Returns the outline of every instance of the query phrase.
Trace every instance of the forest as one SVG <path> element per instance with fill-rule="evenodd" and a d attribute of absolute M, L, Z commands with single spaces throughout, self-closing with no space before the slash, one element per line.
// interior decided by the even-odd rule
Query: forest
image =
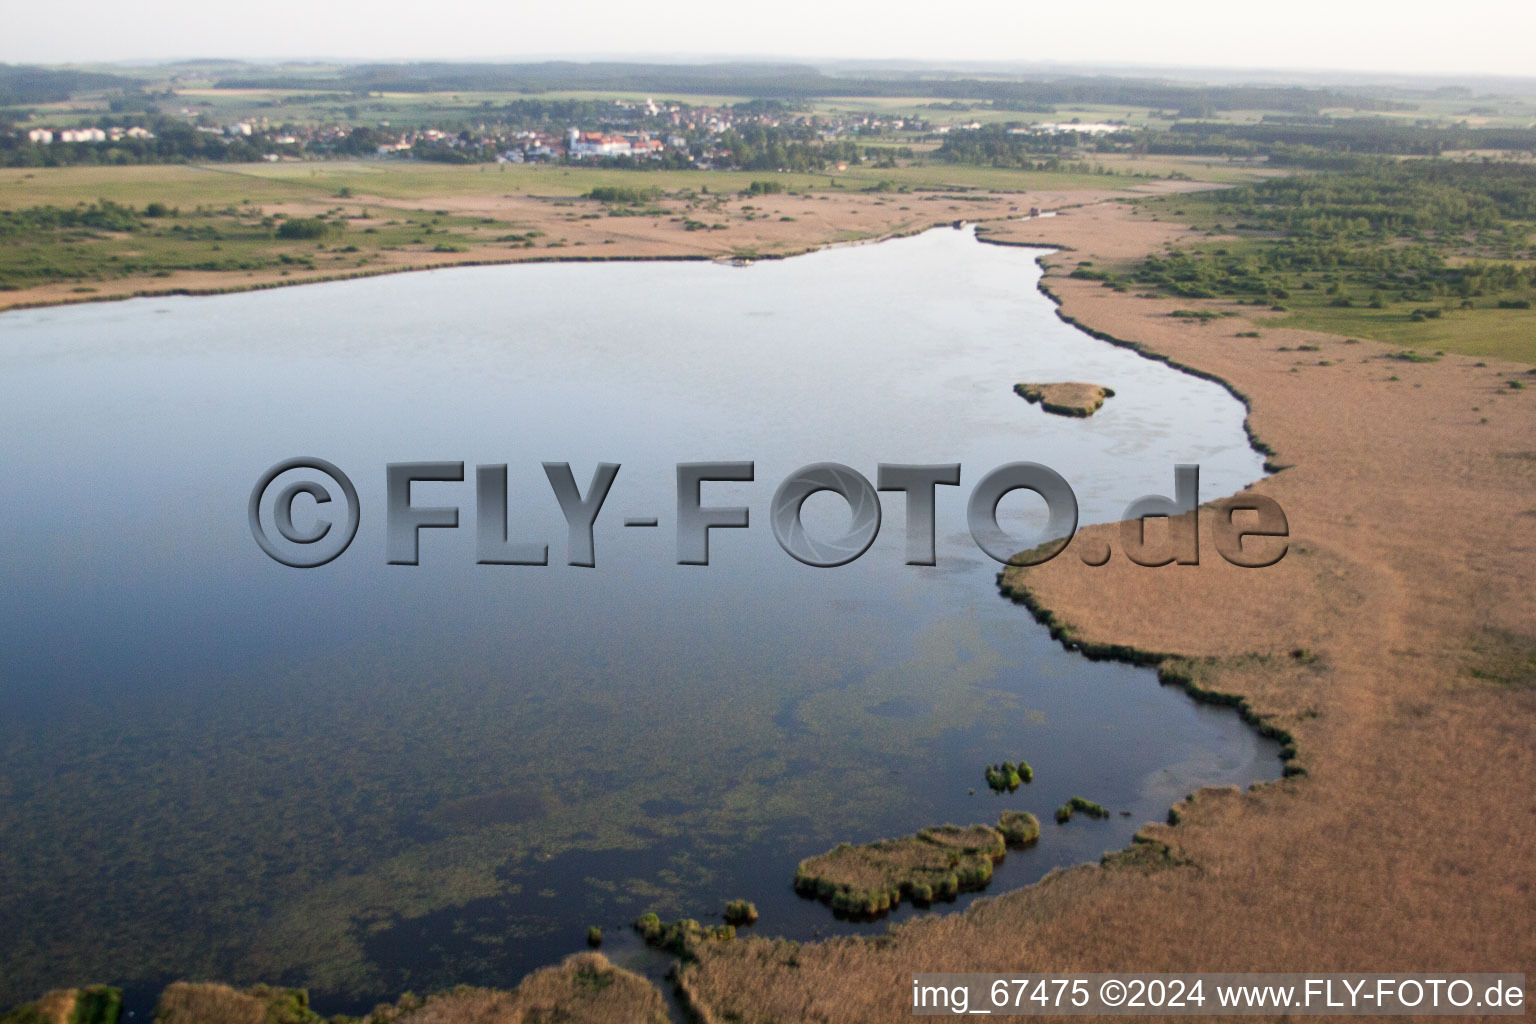
<path fill-rule="evenodd" d="M 1211 231 L 1235 234 L 1241 241 L 1188 248 L 1141 259 L 1123 282 L 1111 273 L 1079 267 L 1078 277 L 1100 277 L 1113 284 L 1153 287 L 1164 293 L 1189 298 L 1229 297 L 1282 309 L 1290 302 L 1304 299 L 1336 308 L 1388 309 L 1394 303 L 1418 304 L 1406 314 L 1419 320 L 1438 317 L 1451 308 L 1529 308 L 1536 283 L 1536 255 L 1531 236 L 1536 227 L 1536 164 L 1510 162 L 1425 160 L 1378 161 L 1343 172 L 1296 174 L 1231 189 L 1210 198 Z"/>

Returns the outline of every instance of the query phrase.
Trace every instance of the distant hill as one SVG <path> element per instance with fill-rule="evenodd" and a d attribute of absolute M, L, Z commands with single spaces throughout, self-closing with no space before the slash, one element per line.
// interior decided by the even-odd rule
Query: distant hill
<path fill-rule="evenodd" d="M 0 106 L 34 103 L 58 102 L 69 99 L 75 93 L 113 88 L 136 87 L 136 82 L 116 75 L 23 65 L 0 64 Z"/>
<path fill-rule="evenodd" d="M 1052 105 L 1107 104 L 1190 110 L 1264 109 L 1306 113 L 1337 105 L 1363 109 L 1390 109 L 1401 106 L 1368 94 L 1302 86 L 1204 85 L 1151 79 L 1075 76 L 1048 79 L 1015 77 L 975 78 L 940 72 L 893 71 L 884 74 L 830 75 L 807 64 L 740 62 L 701 65 L 554 61 L 537 63 L 378 63 L 347 66 L 328 78 L 275 71 L 270 74 L 250 73 L 219 79 L 220 88 L 288 88 L 402 92 L 618 90 L 658 93 L 726 94 L 760 98 L 797 99 L 838 96 L 914 96 L 941 99 L 985 99 L 1023 109 L 1042 109 Z"/>

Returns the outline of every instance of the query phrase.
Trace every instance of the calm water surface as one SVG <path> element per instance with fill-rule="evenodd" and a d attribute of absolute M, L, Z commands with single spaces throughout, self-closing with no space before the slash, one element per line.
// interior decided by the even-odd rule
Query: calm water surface
<path fill-rule="evenodd" d="M 1232 492 L 1262 474 L 1241 430 L 1242 407 L 1221 389 L 1072 331 L 1037 291 L 1034 251 L 979 245 L 968 232 L 950 230 L 753 266 L 629 264 L 470 268 L 204 299 L 161 298 L 0 316 L 0 554 L 7 582 L 0 600 L 0 1004 L 60 985 L 109 979 L 145 991 L 170 976 L 309 984 L 322 1009 L 362 1009 L 380 998 L 462 982 L 502 985 L 581 946 L 587 924 L 603 924 L 625 962 L 656 969 L 623 930 L 641 912 L 712 919 L 730 897 L 756 900 L 763 932 L 800 938 L 886 926 L 842 921 L 789 889 L 796 861 L 832 846 L 1028 808 L 1047 820 L 1037 849 L 1008 854 L 993 892 L 1120 845 L 1196 786 L 1276 777 L 1275 751 L 1232 716 L 1159 688 L 1151 671 L 1087 661 L 1059 646 L 993 587 L 997 567 L 973 546 L 963 520 L 969 488 L 993 467 L 1023 459 L 1048 463 L 1072 482 L 1086 521 L 1113 519 L 1138 495 L 1171 492 L 1174 463 L 1199 462 L 1204 497 Z M 904 566 L 904 502 L 887 494 L 881 536 L 862 560 L 835 570 L 808 569 L 781 552 L 768 526 L 768 500 L 788 472 L 813 461 L 842 461 L 874 480 L 877 463 L 963 463 L 962 487 L 938 489 L 938 566 Z M 353 547 L 321 570 L 289 570 L 261 554 L 245 523 L 248 491 L 268 465 L 304 453 L 332 460 L 356 481 L 364 515 Z M 461 529 L 424 531 L 419 567 L 385 564 L 384 463 L 462 459 L 472 480 L 416 485 L 416 504 L 461 506 Z M 705 504 L 750 506 L 753 527 L 713 533 L 709 568 L 675 565 L 675 463 L 754 459 L 756 482 L 706 484 Z M 508 463 L 514 537 L 550 543 L 550 567 L 476 566 L 473 465 Z M 623 464 L 596 527 L 596 569 L 567 567 L 565 524 L 539 464 L 567 460 L 583 489 L 599 460 Z M 1016 380 L 1105 383 L 1118 395 L 1086 422 L 1046 416 L 1011 393 Z M 1037 781 L 1006 798 L 985 791 L 983 765 L 1025 758 Z M 1110 806 L 1112 819 L 1053 825 L 1050 810 L 1076 793 Z M 847 516 L 824 494 L 807 502 L 807 523 L 832 534 Z M 1026 494 L 1002 505 L 1020 533 L 1044 523 Z M 624 529 L 623 517 L 655 515 L 659 530 Z"/>

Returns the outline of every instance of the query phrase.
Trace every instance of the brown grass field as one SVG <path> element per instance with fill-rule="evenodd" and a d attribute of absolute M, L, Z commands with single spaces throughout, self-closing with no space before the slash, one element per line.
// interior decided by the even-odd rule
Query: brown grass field
<path fill-rule="evenodd" d="M 614 966 L 600 953 L 580 953 L 567 958 L 562 964 L 533 972 L 510 992 L 462 987 L 422 998 L 406 995 L 393 1005 L 379 1006 L 368 1018 L 372 1024 L 530 1024 L 559 1021 L 571 1024 L 667 1024 L 669 1018 L 661 994 L 644 978 Z M 297 990 L 262 988 L 239 990 L 220 984 L 179 982 L 168 987 L 161 995 L 154 1019 L 163 1024 L 300 1024 L 306 1017 L 307 1004 Z"/>

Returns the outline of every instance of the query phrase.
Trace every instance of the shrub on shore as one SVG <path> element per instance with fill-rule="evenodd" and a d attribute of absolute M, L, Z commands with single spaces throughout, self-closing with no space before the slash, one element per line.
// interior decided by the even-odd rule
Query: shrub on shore
<path fill-rule="evenodd" d="M 341 231 L 341 226 L 316 218 L 290 218 L 285 220 L 276 228 L 276 237 L 287 240 L 309 240 L 322 239 Z"/>
<path fill-rule="evenodd" d="M 637 205 L 651 202 L 661 197 L 661 191 L 655 187 L 648 188 L 624 186 L 598 186 L 585 193 L 584 197 L 606 203 Z"/>

